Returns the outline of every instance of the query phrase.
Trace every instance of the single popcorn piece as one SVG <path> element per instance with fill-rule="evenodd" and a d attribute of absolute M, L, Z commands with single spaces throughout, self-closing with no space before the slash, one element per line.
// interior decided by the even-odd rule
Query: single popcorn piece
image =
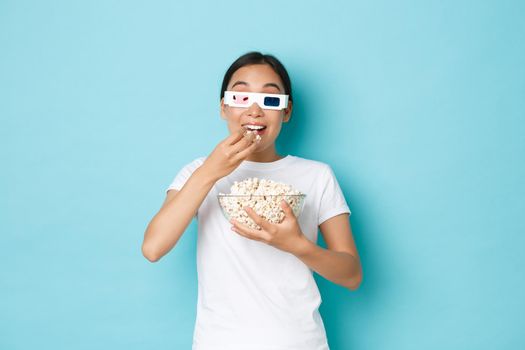
<path fill-rule="evenodd" d="M 283 199 L 289 204 L 296 216 L 298 215 L 305 195 L 300 192 L 289 185 L 271 180 L 264 179 L 260 179 L 253 177 L 239 182 L 235 181 L 230 190 L 230 194 L 219 193 L 219 201 L 226 216 L 230 219 L 234 219 L 248 227 L 260 230 L 262 228 L 254 222 L 248 215 L 243 207 L 250 207 L 261 217 L 272 223 L 278 223 L 283 222 L 285 215 L 280 203 Z"/>
<path fill-rule="evenodd" d="M 260 135 L 256 133 L 256 131 L 251 130 L 247 130 L 245 133 L 245 135 L 252 134 L 256 134 L 255 141 L 258 142 L 262 139 Z"/>

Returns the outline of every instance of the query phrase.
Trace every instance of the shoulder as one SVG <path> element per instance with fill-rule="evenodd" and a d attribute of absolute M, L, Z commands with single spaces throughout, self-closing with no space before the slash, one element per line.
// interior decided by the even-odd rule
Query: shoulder
<path fill-rule="evenodd" d="M 295 156 L 292 156 L 294 160 L 293 165 L 294 163 L 294 166 L 302 168 L 306 171 L 312 172 L 316 174 L 323 174 L 327 173 L 330 169 L 330 165 L 326 163 L 321 161 Z"/>
<path fill-rule="evenodd" d="M 198 168 L 203 164 L 206 158 L 207 157 L 197 157 L 190 161 L 186 160 L 186 161 L 179 169 L 179 174 L 190 174 Z"/>
<path fill-rule="evenodd" d="M 299 172 L 306 175 L 310 178 L 316 178 L 316 183 L 328 185 L 337 181 L 337 178 L 334 171 L 332 167 L 329 163 L 317 160 L 310 159 L 299 157 L 294 157 L 295 161 L 292 163 L 296 165 Z"/>
<path fill-rule="evenodd" d="M 190 168 L 195 169 L 199 167 L 203 164 L 206 159 L 206 157 L 197 157 L 185 165 L 185 168 Z"/>
<path fill-rule="evenodd" d="M 193 163 L 200 165 L 199 166 L 203 164 L 207 157 L 201 156 L 203 157 L 199 157 L 193 160 Z"/>

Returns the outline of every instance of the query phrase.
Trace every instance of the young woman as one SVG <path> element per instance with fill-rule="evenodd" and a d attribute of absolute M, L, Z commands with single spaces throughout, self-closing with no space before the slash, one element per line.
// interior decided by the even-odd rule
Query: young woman
<path fill-rule="evenodd" d="M 222 118 L 227 122 L 230 135 L 218 144 L 207 157 L 199 157 L 182 168 L 167 189 L 165 203 L 146 228 L 142 251 L 145 257 L 152 262 L 157 261 L 173 248 L 194 217 L 198 218 L 197 266 L 198 278 L 198 292 L 197 313 L 193 339 L 193 350 L 259 350 L 281 349 L 314 350 L 329 349 L 324 326 L 318 310 L 321 298 L 311 270 L 331 281 L 352 290 L 357 289 L 363 279 L 359 256 L 353 238 L 349 219 L 350 211 L 331 167 L 324 163 L 295 156 L 278 154 L 274 145 L 283 124 L 290 120 L 293 103 L 290 79 L 283 65 L 274 56 L 251 52 L 238 58 L 227 71 L 222 84 L 220 109 Z M 303 210 L 298 219 L 284 200 L 281 204 L 286 218 L 279 224 L 273 224 L 260 217 L 250 208 L 244 209 L 261 229 L 255 230 L 235 221 L 228 222 L 222 214 L 217 197 L 218 193 L 229 193 L 233 183 L 251 177 L 269 179 L 290 185 L 306 194 Z M 319 227 L 328 248 L 324 249 L 316 244 Z M 257 128 L 260 139 L 245 130 Z M 276 99 L 267 100 L 263 94 L 272 94 Z"/>

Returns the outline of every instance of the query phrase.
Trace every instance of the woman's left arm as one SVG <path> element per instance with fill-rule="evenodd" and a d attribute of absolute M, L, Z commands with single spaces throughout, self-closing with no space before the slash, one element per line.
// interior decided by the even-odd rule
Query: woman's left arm
<path fill-rule="evenodd" d="M 297 219 L 289 205 L 284 200 L 281 204 L 285 214 L 283 222 L 279 224 L 273 224 L 258 216 L 252 208 L 245 208 L 246 212 L 261 229 L 256 231 L 232 219 L 232 230 L 247 238 L 263 242 L 293 254 L 313 270 L 328 280 L 352 290 L 356 290 L 362 282 L 362 269 L 359 256 L 353 239 L 348 212 L 333 217 L 323 222 L 319 227 L 328 248 L 324 249 L 308 239 L 302 232 Z"/>
<path fill-rule="evenodd" d="M 362 269 L 359 256 L 353 237 L 349 218 L 349 214 L 345 213 L 333 217 L 325 221 L 319 226 L 328 249 L 323 248 L 303 236 L 303 242 L 292 253 L 295 255 L 313 270 L 325 278 L 335 283 L 343 286 L 351 290 L 357 290 L 362 280 Z"/>

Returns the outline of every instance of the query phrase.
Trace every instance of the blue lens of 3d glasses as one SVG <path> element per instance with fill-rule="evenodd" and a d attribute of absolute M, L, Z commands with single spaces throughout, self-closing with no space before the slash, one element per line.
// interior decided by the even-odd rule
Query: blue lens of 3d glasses
<path fill-rule="evenodd" d="M 271 106 L 275 107 L 279 106 L 280 102 L 280 98 L 278 97 L 265 97 L 264 100 L 264 105 L 267 106 Z"/>

